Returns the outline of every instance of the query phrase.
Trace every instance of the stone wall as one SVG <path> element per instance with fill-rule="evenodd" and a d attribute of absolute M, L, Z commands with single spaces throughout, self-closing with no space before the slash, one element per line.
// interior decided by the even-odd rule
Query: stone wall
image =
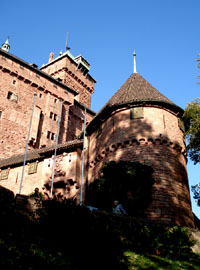
<path fill-rule="evenodd" d="M 144 107 L 144 117 L 137 119 L 131 119 L 130 114 L 130 109 L 121 110 L 115 113 L 102 124 L 101 128 L 96 130 L 90 137 L 89 152 L 89 168 L 88 181 L 92 181 L 100 176 L 101 168 L 104 163 L 113 160 L 118 161 L 122 160 L 140 162 L 153 167 L 153 176 L 155 180 L 152 191 L 152 202 L 146 210 L 146 217 L 152 220 L 159 220 L 163 222 L 177 224 L 183 226 L 194 227 L 188 183 L 185 154 L 185 147 L 183 133 L 179 126 L 178 118 L 171 112 L 160 108 L 152 107 Z"/>
<path fill-rule="evenodd" d="M 75 92 L 66 88 L 67 87 L 56 82 L 56 80 L 49 78 L 44 74 L 28 65 L 28 64 L 8 54 L 4 55 L 0 55 L 0 131 L 1 135 L 0 142 L 0 158 L 3 158 L 18 154 L 23 153 L 25 149 L 30 119 L 32 111 L 33 97 L 34 93 L 38 94 L 35 105 L 29 144 L 29 149 L 44 147 L 55 143 L 59 108 L 59 99 L 63 100 L 61 125 L 59 141 L 61 143 L 66 141 L 68 126 L 68 120 L 69 106 L 74 103 Z"/>
<path fill-rule="evenodd" d="M 91 95 L 94 91 L 94 86 L 95 80 L 91 78 L 92 77 L 88 74 L 84 74 L 79 68 L 78 70 L 78 64 L 69 57 L 66 54 L 66 56 L 58 58 L 57 60 L 51 62 L 47 65 L 41 68 L 44 71 L 53 77 L 58 78 L 60 78 L 64 84 L 78 92 L 80 94 L 76 97 L 77 101 L 78 101 L 82 103 L 89 108 L 90 108 L 91 104 Z"/>
<path fill-rule="evenodd" d="M 81 151 L 79 151 L 79 147 L 77 148 L 68 150 L 63 147 L 62 151 L 59 150 L 56 158 L 54 178 L 53 194 L 57 195 L 59 194 L 67 198 L 75 198 L 79 200 L 80 185 L 81 155 Z M 33 160 L 29 159 L 25 167 L 24 174 L 21 191 L 21 194 L 28 195 L 32 193 L 36 187 L 44 194 L 50 195 L 52 180 L 53 167 L 54 159 L 53 153 L 54 153 L 53 149 L 49 151 L 45 149 L 36 151 L 40 151 L 40 157 Z M 0 186 L 9 190 L 16 194 L 20 192 L 20 188 L 23 165 L 23 163 L 17 164 L 13 164 L 8 162 L 7 166 L 2 167 L 0 170 Z M 7 177 L 3 179 L 1 177 L 2 172 L 6 170 L 8 171 Z M 20 160 L 22 158 L 19 156 Z M 31 155 L 31 152 L 28 154 Z"/>

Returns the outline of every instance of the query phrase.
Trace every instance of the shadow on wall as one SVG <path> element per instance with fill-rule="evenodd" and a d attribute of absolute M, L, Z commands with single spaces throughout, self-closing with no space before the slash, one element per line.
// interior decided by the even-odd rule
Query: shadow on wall
<path fill-rule="evenodd" d="M 69 114 L 69 120 L 66 134 L 66 141 L 77 139 L 78 135 L 80 134 L 83 129 L 84 111 L 77 107 L 77 106 L 74 105 L 70 107 Z"/>
<path fill-rule="evenodd" d="M 96 145 L 90 153 L 89 160 L 89 174 L 92 180 L 100 178 L 102 165 L 113 160 L 117 162 L 121 160 L 126 161 L 140 162 L 141 163 L 153 167 L 153 177 L 155 182 L 152 188 L 152 202 L 145 211 L 147 218 L 154 220 L 158 220 L 167 223 L 171 223 L 183 226 L 193 227 L 193 220 L 186 167 L 185 149 L 180 146 L 180 142 L 174 141 L 172 142 L 166 134 L 159 134 L 158 137 L 147 137 L 146 134 L 150 134 L 153 128 L 153 127 L 143 119 L 136 122 L 138 123 L 134 127 L 134 132 L 130 135 L 130 125 L 123 126 L 123 130 L 112 130 L 110 125 L 107 125 L 106 130 L 96 137 L 97 142 Z M 123 141 L 119 139 L 123 137 Z"/>

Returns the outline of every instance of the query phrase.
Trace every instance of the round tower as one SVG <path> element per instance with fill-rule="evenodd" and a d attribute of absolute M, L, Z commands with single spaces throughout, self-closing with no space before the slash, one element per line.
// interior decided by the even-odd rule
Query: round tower
<path fill-rule="evenodd" d="M 99 177 L 102 166 L 104 163 L 112 160 L 117 161 L 123 160 L 128 161 L 136 161 L 153 167 L 153 175 L 155 182 L 152 189 L 152 201 L 145 211 L 146 217 L 151 220 L 191 227 L 194 226 L 188 183 L 186 164 L 186 151 L 184 133 L 184 125 L 182 120 L 183 110 L 163 95 L 150 84 L 139 74 L 135 72 L 129 78 L 111 98 L 90 123 L 87 127 L 87 133 L 89 138 L 88 155 L 88 182 L 90 183 Z"/>

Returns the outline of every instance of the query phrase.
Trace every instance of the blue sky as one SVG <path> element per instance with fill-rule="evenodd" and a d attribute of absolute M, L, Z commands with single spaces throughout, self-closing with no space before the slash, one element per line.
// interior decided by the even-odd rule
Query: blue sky
<path fill-rule="evenodd" d="M 122 1 L 114 0 L 76 0 L 72 1 L 62 0 L 53 1 L 49 0 L 11 0 L 9 1 L 2 1 L 0 11 L 0 45 L 10 36 L 11 53 L 30 63 L 34 63 L 40 66 L 48 62 L 49 53 L 53 51 L 56 56 L 65 49 L 66 34 L 69 30 L 69 40 L 68 44 L 71 48 L 71 53 L 75 56 L 81 54 L 86 58 L 91 65 L 90 73 L 97 81 L 92 99 L 92 109 L 97 112 L 128 78 L 133 70 L 133 52 L 135 48 L 137 55 L 137 71 L 156 88 L 175 103 L 184 109 L 189 102 L 200 96 L 200 86 L 197 77 L 200 72 L 195 59 L 200 51 L 199 39 L 200 35 L 199 18 L 200 0 L 126 0 Z M 199 173 L 200 165 L 194 165 L 189 160 L 188 165 L 189 184 L 190 186 L 200 181 Z M 192 199 L 192 207 L 197 216 L 200 217 L 200 209 Z"/>

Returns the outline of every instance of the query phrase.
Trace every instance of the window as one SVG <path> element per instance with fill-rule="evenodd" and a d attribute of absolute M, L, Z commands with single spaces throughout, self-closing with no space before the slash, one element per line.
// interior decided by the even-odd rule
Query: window
<path fill-rule="evenodd" d="M 55 122 L 57 119 L 57 114 L 56 114 L 52 112 L 50 112 L 50 119 L 53 119 Z"/>
<path fill-rule="evenodd" d="M 134 107 L 136 108 L 132 108 L 130 111 L 130 119 L 133 119 L 144 118 L 143 107 Z"/>
<path fill-rule="evenodd" d="M 5 169 L 1 171 L 0 174 L 0 180 L 7 180 L 8 179 L 9 171 L 8 169 Z"/>
<path fill-rule="evenodd" d="M 51 140 L 54 140 L 55 136 L 55 134 L 53 132 L 51 135 Z"/>
<path fill-rule="evenodd" d="M 8 99 L 15 102 L 16 104 L 18 101 L 18 96 L 15 94 L 9 91 L 7 95 L 7 99 Z"/>
<path fill-rule="evenodd" d="M 47 133 L 47 139 L 50 139 L 51 132 L 49 130 Z"/>
<path fill-rule="evenodd" d="M 0 111 L 0 120 L 2 117 L 2 111 Z"/>
<path fill-rule="evenodd" d="M 57 101 L 57 99 L 54 99 L 54 103 L 58 102 Z"/>
<path fill-rule="evenodd" d="M 10 100 L 12 96 L 12 92 L 8 92 L 7 96 L 7 100 L 8 98 Z"/>
<path fill-rule="evenodd" d="M 28 174 L 33 174 L 37 172 L 37 164 L 39 163 L 35 162 L 33 162 L 29 164 L 28 170 Z"/>
<path fill-rule="evenodd" d="M 48 131 L 47 134 L 47 139 L 49 139 L 54 140 L 55 138 L 55 133 Z"/>
<path fill-rule="evenodd" d="M 184 133 L 185 131 L 185 127 L 184 122 L 180 117 L 178 120 L 179 127 Z"/>
<path fill-rule="evenodd" d="M 42 98 L 42 94 L 40 92 L 39 97 L 40 98 Z"/>

